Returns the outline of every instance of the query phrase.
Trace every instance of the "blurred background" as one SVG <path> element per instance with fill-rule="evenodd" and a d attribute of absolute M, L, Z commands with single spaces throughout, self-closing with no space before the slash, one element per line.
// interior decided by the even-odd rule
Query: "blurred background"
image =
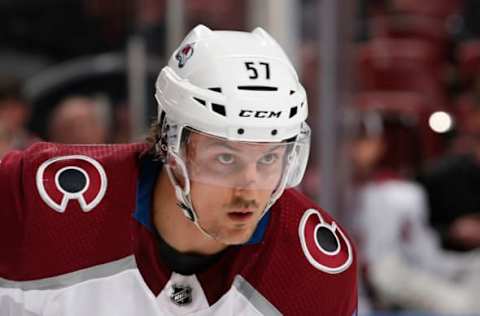
<path fill-rule="evenodd" d="M 121 143 L 142 141 L 157 111 L 153 95 L 156 76 L 186 33 L 199 22 L 213 29 L 250 30 L 261 25 L 280 42 L 296 67 L 308 92 L 313 140 L 309 167 L 300 189 L 332 213 L 354 238 L 359 251 L 360 315 L 480 315 L 480 147 L 480 0 L 75 0 L 0 0 L 0 159 L 8 150 L 21 149 L 41 140 L 63 143 Z"/>

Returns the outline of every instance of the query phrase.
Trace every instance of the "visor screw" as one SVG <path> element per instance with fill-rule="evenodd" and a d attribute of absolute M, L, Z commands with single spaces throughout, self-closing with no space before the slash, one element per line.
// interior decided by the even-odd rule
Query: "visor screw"
<path fill-rule="evenodd" d="M 241 128 L 237 130 L 237 133 L 240 135 L 244 134 L 244 129 Z"/>
<path fill-rule="evenodd" d="M 271 131 L 271 135 L 273 136 L 277 135 L 278 131 L 275 129 Z"/>

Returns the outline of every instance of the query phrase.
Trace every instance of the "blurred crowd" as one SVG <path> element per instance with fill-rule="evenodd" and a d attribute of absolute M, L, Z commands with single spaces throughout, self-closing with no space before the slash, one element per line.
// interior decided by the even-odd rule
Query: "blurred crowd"
<path fill-rule="evenodd" d="M 475 0 L 358 0 L 352 32 L 352 102 L 345 117 L 346 158 L 351 166 L 351 184 L 342 223 L 352 232 L 359 250 L 361 290 L 360 315 L 375 311 L 397 311 L 410 310 L 437 313 L 480 314 L 480 195 L 477 191 L 480 185 L 480 2 Z M 1 35 L 0 56 L 4 57 L 0 65 L 0 159 L 8 150 L 25 148 L 34 141 L 44 140 L 62 143 L 118 143 L 132 141 L 131 125 L 125 73 L 113 76 L 89 76 L 60 82 L 54 89 L 33 93 L 30 78 L 48 69 L 82 57 L 124 50 L 129 37 L 136 35 L 144 38 L 149 56 L 166 59 L 165 0 L 79 0 L 66 2 L 51 0 L 44 3 L 29 1 L 6 1 L 1 3 L 0 18 Z M 246 29 L 247 1 L 223 0 L 185 0 L 187 27 L 202 23 L 214 29 Z M 317 114 L 319 106 L 317 98 L 319 58 L 315 50 L 317 15 L 315 0 L 301 0 L 301 75 L 308 92 L 311 112 Z M 322 178 L 315 168 L 309 168 L 301 190 L 316 198 Z M 148 93 L 149 110 L 145 121 L 154 116 L 154 97 Z M 150 86 L 155 78 L 148 77 Z"/>
<path fill-rule="evenodd" d="M 477 1 L 440 1 L 393 0 L 389 1 L 362 1 L 356 34 L 357 52 L 353 63 L 356 68 L 354 104 L 356 111 L 349 151 L 352 167 L 352 194 L 347 221 L 360 249 L 361 268 L 359 272 L 362 282 L 360 307 L 363 312 L 371 310 L 412 310 L 451 315 L 480 315 L 478 295 L 480 288 L 480 201 L 477 189 L 480 178 L 480 99 L 478 63 L 480 55 L 478 32 L 480 8 Z"/>

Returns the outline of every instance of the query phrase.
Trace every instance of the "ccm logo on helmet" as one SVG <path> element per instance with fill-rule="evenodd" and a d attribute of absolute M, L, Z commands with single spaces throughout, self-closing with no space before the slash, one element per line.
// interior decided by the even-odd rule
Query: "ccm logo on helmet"
<path fill-rule="evenodd" d="M 36 185 L 41 198 L 49 206 L 56 211 L 62 213 L 65 211 L 70 200 L 78 200 L 80 207 L 84 212 L 88 212 L 98 205 L 103 198 L 107 188 L 107 179 L 105 171 L 98 161 L 90 157 L 82 155 L 71 155 L 52 158 L 41 164 L 36 173 Z"/>
<path fill-rule="evenodd" d="M 299 226 L 299 235 L 303 252 L 310 263 L 316 268 L 324 272 L 331 274 L 335 274 L 343 272 L 351 265 L 353 258 L 353 253 L 351 244 L 342 231 L 335 222 L 327 223 L 322 217 L 319 211 L 314 209 L 307 209 L 302 217 Z"/>
<path fill-rule="evenodd" d="M 241 110 L 239 114 L 240 117 L 246 117 L 265 118 L 270 118 L 274 117 L 279 119 L 282 112 L 283 111 L 263 111 L 245 110 Z"/>

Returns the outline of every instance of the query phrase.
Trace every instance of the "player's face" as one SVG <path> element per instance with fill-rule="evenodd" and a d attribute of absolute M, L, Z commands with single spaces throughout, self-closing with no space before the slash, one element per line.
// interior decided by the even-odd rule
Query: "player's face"
<path fill-rule="evenodd" d="M 201 227 L 219 242 L 230 245 L 245 243 L 252 235 L 273 192 L 277 187 L 283 174 L 285 162 L 286 146 L 281 144 L 252 144 L 222 141 L 218 139 L 199 134 L 192 134 L 187 147 L 188 166 L 190 178 L 192 203 L 197 213 Z"/>

